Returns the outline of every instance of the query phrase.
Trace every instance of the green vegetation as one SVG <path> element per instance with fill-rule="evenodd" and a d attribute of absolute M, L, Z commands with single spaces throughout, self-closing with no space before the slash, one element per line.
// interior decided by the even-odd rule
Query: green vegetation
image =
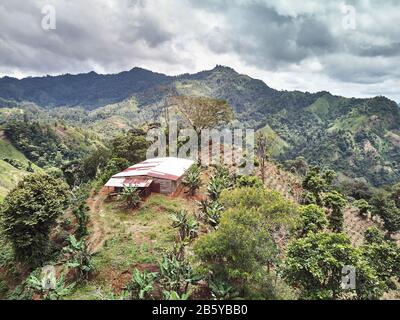
<path fill-rule="evenodd" d="M 280 92 L 229 68 L 219 67 L 194 75 L 169 77 L 138 69 L 111 78 L 95 74 L 57 78 L 66 86 L 54 85 L 53 77 L 42 79 L 47 84 L 36 88 L 36 79 L 32 79 L 28 96 L 25 79 L 10 87 L 7 79 L 0 79 L 0 87 L 17 101 L 1 99 L 0 118 L 0 220 L 0 298 L 17 299 L 163 299 L 171 300 L 204 299 L 380 299 L 398 293 L 400 251 L 397 243 L 400 226 L 400 169 L 400 112 L 397 105 L 383 97 L 368 99 L 347 99 L 326 93 Z M 177 112 L 179 131 L 189 124 L 197 130 L 225 125 L 250 127 L 257 130 L 255 171 L 251 177 L 234 175 L 234 167 L 192 167 L 183 181 L 189 195 L 169 197 L 154 194 L 141 202 L 137 189 L 127 187 L 115 202 L 101 188 L 111 176 L 144 159 L 150 143 L 146 138 L 147 130 L 168 124 L 170 112 Z M 356 267 L 356 289 L 346 291 L 342 286 L 343 266 Z M 47 280 L 38 268 L 46 263 L 58 269 L 52 280 L 57 285 L 50 289 L 43 285 Z M 354 232 L 365 236 L 355 241 Z M 272 183 L 274 191 L 264 188 Z M 35 103 L 21 102 L 28 98 Z"/>
<path fill-rule="evenodd" d="M 352 292 L 345 291 L 342 286 L 342 271 L 345 266 L 353 266 L 357 269 L 356 289 L 353 293 L 360 299 L 367 298 L 371 299 L 380 297 L 383 293 L 382 284 L 378 279 L 378 273 L 365 262 L 358 251 L 351 245 L 350 241 L 346 235 L 337 233 L 310 233 L 306 237 L 293 241 L 289 246 L 283 268 L 283 277 L 291 284 L 300 288 L 303 297 L 309 299 L 333 299 L 346 298 Z"/>
<path fill-rule="evenodd" d="M 16 260 L 24 263 L 30 266 L 37 266 L 45 262 L 48 256 L 50 231 L 56 220 L 64 211 L 68 203 L 67 185 L 62 181 L 43 174 L 34 174 L 24 178 L 9 194 L 5 199 L 1 211 L 2 220 L 4 227 L 4 234 L 12 243 Z"/>
<path fill-rule="evenodd" d="M 324 230 L 328 225 L 328 220 L 324 210 L 316 205 L 308 205 L 300 207 L 300 214 L 302 223 L 299 228 L 299 233 L 303 236 L 310 232 L 319 232 Z"/>
<path fill-rule="evenodd" d="M 190 196 L 194 196 L 195 195 L 197 190 L 201 187 L 202 182 L 201 181 L 201 167 L 197 165 L 193 165 L 188 171 L 183 179 L 182 183 L 188 188 L 188 192 Z"/>
<path fill-rule="evenodd" d="M 131 209 L 135 208 L 140 204 L 141 200 L 138 189 L 134 187 L 126 186 L 125 186 L 123 190 L 122 197 L 123 201 L 126 203 L 127 207 Z"/>

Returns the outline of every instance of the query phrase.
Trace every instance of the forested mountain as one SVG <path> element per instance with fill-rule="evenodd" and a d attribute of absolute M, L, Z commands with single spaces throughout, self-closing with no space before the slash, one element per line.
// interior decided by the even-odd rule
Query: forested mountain
<path fill-rule="evenodd" d="M 302 155 L 311 163 L 327 166 L 339 171 L 345 177 L 363 179 L 376 186 L 391 184 L 399 181 L 400 145 L 400 109 L 396 103 L 383 97 L 367 99 L 346 98 L 332 95 L 328 92 L 311 93 L 280 91 L 274 90 L 261 81 L 240 74 L 228 67 L 218 66 L 212 70 L 206 71 L 191 75 L 187 74 L 176 77 L 172 77 L 137 68 L 114 75 L 100 75 L 93 72 L 79 75 L 65 75 L 54 77 L 30 78 L 19 80 L 7 77 L 0 79 L 0 96 L 1 106 L 10 107 L 23 103 L 30 102 L 48 111 L 53 117 L 77 121 L 86 125 L 90 123 L 100 130 L 112 130 L 116 128 L 127 128 L 143 121 L 157 121 L 165 98 L 172 95 L 202 96 L 226 100 L 233 107 L 237 119 L 248 127 L 268 131 L 274 145 L 272 156 L 282 162 Z"/>
<path fill-rule="evenodd" d="M 196 74 L 170 77 L 137 68 L 118 75 L 106 76 L 94 74 L 17 80 L 3 77 L 0 83 L 0 299 L 113 299 L 160 299 L 169 300 L 204 299 L 390 299 L 399 297 L 400 252 L 398 244 L 400 225 L 400 185 L 398 177 L 400 150 L 399 109 L 396 103 L 382 97 L 370 99 L 349 99 L 322 92 L 316 94 L 273 90 L 261 81 L 239 74 L 230 68 L 218 66 L 214 69 Z M 239 176 L 235 170 L 239 165 L 193 165 L 183 177 L 181 188 L 172 196 L 154 193 L 144 198 L 134 186 L 125 186 L 120 194 L 103 187 L 114 174 L 145 159 L 150 143 L 147 136 L 148 130 L 159 126 L 175 112 L 182 129 L 189 123 L 196 129 L 217 128 L 221 125 L 246 126 L 257 130 L 255 168 L 251 175 Z M 342 266 L 356 266 L 358 287 L 350 291 L 342 287 Z M 42 267 L 54 266 L 55 288 L 46 289 Z"/>

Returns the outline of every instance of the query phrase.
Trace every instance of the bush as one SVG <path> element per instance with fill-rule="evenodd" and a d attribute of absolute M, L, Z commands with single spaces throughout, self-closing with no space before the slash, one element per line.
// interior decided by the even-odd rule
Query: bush
<path fill-rule="evenodd" d="M 46 260 L 50 241 L 49 237 L 51 229 L 55 224 L 57 218 L 61 215 L 68 205 L 68 187 L 63 181 L 44 174 L 33 174 L 24 178 L 8 195 L 5 199 L 1 211 L 4 223 L 4 233 L 8 239 L 12 243 L 16 259 L 31 266 L 38 266 Z"/>
<path fill-rule="evenodd" d="M 300 207 L 300 214 L 302 222 L 300 231 L 301 235 L 305 235 L 309 232 L 315 232 L 322 231 L 328 225 L 328 221 L 324 210 L 316 205 L 308 205 Z"/>

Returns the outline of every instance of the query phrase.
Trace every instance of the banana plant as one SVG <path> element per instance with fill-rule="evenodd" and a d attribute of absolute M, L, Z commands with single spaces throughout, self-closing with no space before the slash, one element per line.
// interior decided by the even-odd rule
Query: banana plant
<path fill-rule="evenodd" d="M 179 235 L 180 241 L 184 242 L 187 238 L 190 241 L 197 237 L 199 224 L 198 223 L 193 217 L 190 217 L 186 211 L 179 211 L 179 212 L 172 213 L 171 218 L 173 222 L 171 227 L 178 229 L 179 231 Z"/>
<path fill-rule="evenodd" d="M 55 275 L 52 275 L 52 279 L 45 278 L 36 276 L 34 271 L 28 278 L 26 282 L 27 287 L 32 290 L 37 294 L 44 300 L 60 300 L 61 298 L 70 294 L 75 286 L 75 283 L 68 285 L 65 284 L 65 275 L 62 273 L 58 279 Z M 51 286 L 47 285 L 49 281 L 54 284 Z"/>
<path fill-rule="evenodd" d="M 187 293 L 189 286 L 196 283 L 202 279 L 199 275 L 195 274 L 190 264 L 186 261 L 180 261 L 174 256 L 165 255 L 160 263 L 160 274 L 161 282 L 164 288 L 168 291 L 174 291 L 178 293 L 178 294 Z"/>
<path fill-rule="evenodd" d="M 185 301 L 189 299 L 189 294 L 185 293 L 180 294 L 175 291 L 163 291 L 164 299 L 165 300 L 181 301 Z"/>
<path fill-rule="evenodd" d="M 211 294 L 214 300 L 229 300 L 234 298 L 237 296 L 237 292 L 235 292 L 234 288 L 228 284 L 222 281 L 216 280 L 209 280 L 209 285 L 211 292 Z"/>
<path fill-rule="evenodd" d="M 64 252 L 67 256 L 68 261 L 67 262 L 67 266 L 74 269 L 78 270 L 78 281 L 87 280 L 89 276 L 95 269 L 92 259 L 93 254 L 89 251 L 85 238 L 78 241 L 74 235 L 70 235 L 68 241 L 69 239 L 69 245 L 64 248 Z"/>
<path fill-rule="evenodd" d="M 218 229 L 219 224 L 221 215 L 224 209 L 224 207 L 217 201 L 205 200 L 201 200 L 203 201 L 198 202 L 199 207 L 202 214 L 202 218 L 204 222 L 210 225 L 215 229 Z"/>
<path fill-rule="evenodd" d="M 153 290 L 154 282 L 157 277 L 157 273 L 151 273 L 146 270 L 141 273 L 137 268 L 133 272 L 132 279 L 128 284 L 126 288 L 130 295 L 131 300 L 136 299 L 142 300 L 146 299 L 151 298 L 151 293 Z"/>

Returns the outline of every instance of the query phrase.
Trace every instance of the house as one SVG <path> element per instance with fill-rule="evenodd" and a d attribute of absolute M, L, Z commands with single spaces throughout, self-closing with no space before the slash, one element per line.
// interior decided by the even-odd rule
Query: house
<path fill-rule="evenodd" d="M 130 186 L 138 188 L 143 196 L 148 196 L 151 192 L 170 195 L 176 192 L 180 185 L 187 171 L 194 163 L 194 161 L 180 158 L 169 157 L 167 158 L 160 158 L 150 159 L 135 165 L 113 176 L 105 185 L 110 192 L 118 193 L 122 191 L 125 186 Z"/>

